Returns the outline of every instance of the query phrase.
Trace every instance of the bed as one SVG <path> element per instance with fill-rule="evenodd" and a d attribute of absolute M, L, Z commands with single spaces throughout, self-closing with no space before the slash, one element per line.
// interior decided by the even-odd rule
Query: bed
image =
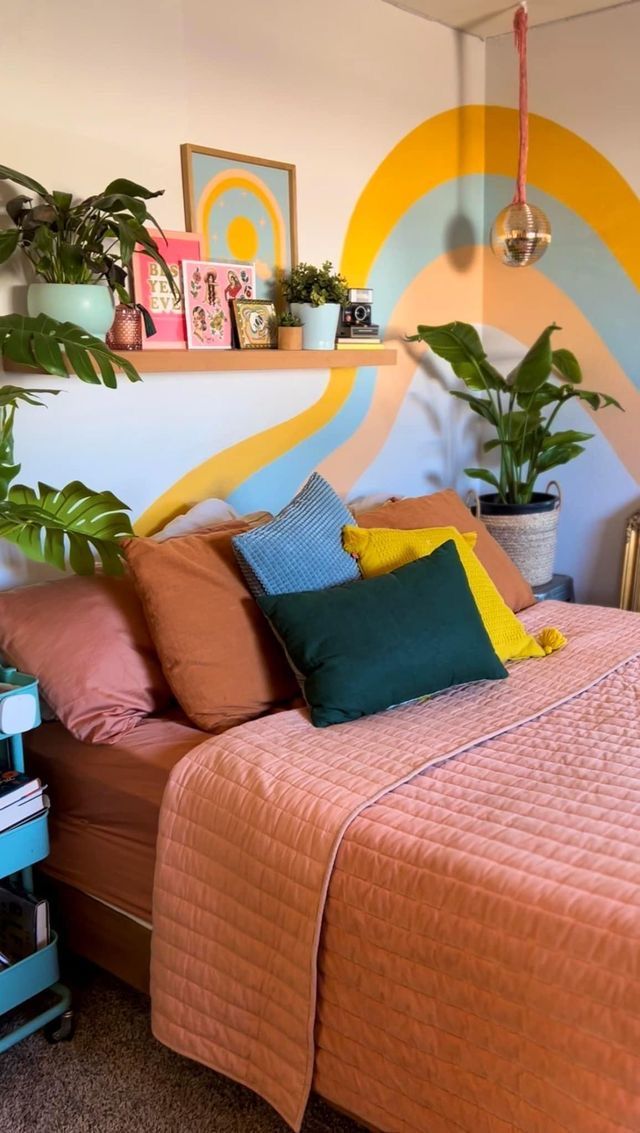
<path fill-rule="evenodd" d="M 159 718 L 148 718 L 117 744 L 87 744 L 75 738 L 58 722 L 44 724 L 26 738 L 28 766 L 48 784 L 52 805 L 50 816 L 51 853 L 41 867 L 58 914 L 57 922 L 68 944 L 79 954 L 87 957 L 140 990 L 148 992 L 152 896 L 156 838 L 161 801 L 171 767 L 207 737 L 189 723 L 177 707 Z"/>
<path fill-rule="evenodd" d="M 53 796 L 51 872 L 71 918 L 75 946 L 138 983 L 144 982 L 155 830 L 164 788 L 155 883 L 152 986 L 154 1033 L 166 1044 L 257 1089 L 298 1129 L 311 1086 L 331 1102 L 385 1133 L 636 1133 L 640 1126 L 640 736 L 638 698 L 640 620 L 632 613 L 543 603 L 522 615 L 532 630 L 553 622 L 566 630 L 570 645 L 553 657 L 514 666 L 509 681 L 462 690 L 319 733 L 298 708 L 206 738 L 175 714 L 138 725 L 126 744 L 80 750 L 59 725 L 48 725 L 30 738 L 32 764 L 49 780 Z"/>

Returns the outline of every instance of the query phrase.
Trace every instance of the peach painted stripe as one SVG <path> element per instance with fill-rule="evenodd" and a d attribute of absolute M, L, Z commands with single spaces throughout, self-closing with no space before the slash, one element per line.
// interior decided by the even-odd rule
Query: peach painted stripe
<path fill-rule="evenodd" d="M 527 345 L 535 339 L 545 323 L 555 320 L 563 327 L 561 343 L 575 347 L 585 371 L 585 385 L 614 395 L 626 409 L 624 415 L 613 409 L 592 414 L 595 423 L 635 479 L 640 479 L 640 447 L 635 436 L 634 422 L 640 412 L 640 393 L 629 379 L 581 312 L 559 288 L 534 269 L 515 273 L 499 264 L 488 248 L 476 249 L 473 271 L 464 275 L 457 271 L 448 254 L 441 256 L 416 276 L 394 309 L 390 322 L 393 332 L 386 338 L 399 349 L 400 359 L 396 367 L 379 374 L 369 411 L 360 428 L 319 466 L 319 471 L 341 492 L 347 493 L 375 458 L 392 429 L 423 352 L 413 344 L 402 344 L 404 333 L 412 333 L 419 322 L 442 323 L 457 319 L 494 326 Z M 483 269 L 485 302 L 482 310 L 478 285 L 479 269 Z"/>
<path fill-rule="evenodd" d="M 564 346 L 574 350 L 582 365 L 585 386 L 609 394 L 619 400 L 625 412 L 611 408 L 594 413 L 585 406 L 595 425 L 607 440 L 618 457 L 636 481 L 640 483 L 640 448 L 637 425 L 640 414 L 640 391 L 630 379 L 582 312 L 560 288 L 535 269 L 518 270 L 506 268 L 498 262 L 489 249 L 485 249 L 484 322 L 511 335 L 527 345 L 533 342 L 544 326 L 555 320 L 563 329 L 555 337 L 557 347 Z"/>
<path fill-rule="evenodd" d="M 455 254 L 444 254 L 420 272 L 404 292 L 391 315 L 386 341 L 398 350 L 399 360 L 394 368 L 378 372 L 375 390 L 367 416 L 357 431 L 319 465 L 319 470 L 339 492 L 346 493 L 359 478 L 380 450 L 389 435 L 426 348 L 420 344 L 408 344 L 403 341 L 406 334 L 413 333 L 419 323 L 444 323 L 458 319 L 478 323 L 482 322 L 482 262 L 479 249 L 457 249 Z M 455 265 L 468 264 L 465 271 Z"/>

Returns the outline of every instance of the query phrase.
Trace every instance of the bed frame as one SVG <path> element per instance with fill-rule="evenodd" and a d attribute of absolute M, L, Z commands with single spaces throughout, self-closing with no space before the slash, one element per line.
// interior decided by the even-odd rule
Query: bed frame
<path fill-rule="evenodd" d="M 63 942 L 70 951 L 93 962 L 141 992 L 149 995 L 149 975 L 151 932 L 144 926 L 75 888 L 42 874 L 40 888 L 46 893 L 51 905 L 51 918 Z"/>
<path fill-rule="evenodd" d="M 640 612 L 640 512 L 636 512 L 628 520 L 626 526 L 624 555 L 619 608 Z"/>

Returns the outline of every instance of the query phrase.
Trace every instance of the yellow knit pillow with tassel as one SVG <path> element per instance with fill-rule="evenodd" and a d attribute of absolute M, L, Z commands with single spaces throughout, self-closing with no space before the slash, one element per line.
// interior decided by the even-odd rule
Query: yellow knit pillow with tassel
<path fill-rule="evenodd" d="M 487 572 L 474 553 L 475 537 L 472 533 L 462 534 L 454 527 L 439 527 L 410 530 L 375 528 L 365 528 L 349 525 L 343 528 L 343 543 L 345 550 L 357 558 L 362 575 L 367 578 L 387 573 L 430 553 L 447 541 L 452 539 L 455 544 L 477 607 L 496 653 L 502 661 L 546 656 L 546 651 L 527 631 L 523 625 L 503 600 Z"/>

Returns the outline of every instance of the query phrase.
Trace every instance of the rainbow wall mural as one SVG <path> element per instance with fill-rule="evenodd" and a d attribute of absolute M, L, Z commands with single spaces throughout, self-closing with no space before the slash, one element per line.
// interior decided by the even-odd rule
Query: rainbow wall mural
<path fill-rule="evenodd" d="M 353 285 L 374 287 L 377 320 L 388 328 L 387 339 L 399 349 L 399 362 L 394 370 L 367 368 L 331 372 L 325 388 L 315 402 L 294 416 L 212 455 L 173 484 L 137 520 L 138 533 L 150 533 L 170 517 L 207 495 L 228 498 L 241 512 L 259 506 L 275 510 L 282 506 L 316 467 L 342 492 L 355 495 L 362 477 L 389 442 L 417 371 L 426 363 L 421 351 L 402 342 L 419 322 L 471 321 L 528 345 L 547 322 L 556 321 L 563 327 L 563 342 L 578 353 L 590 384 L 619 398 L 627 413 L 601 412 L 593 426 L 629 479 L 625 491 L 640 481 L 640 366 L 634 340 L 640 316 L 640 206 L 636 194 L 608 160 L 581 138 L 548 119 L 531 116 L 530 194 L 549 214 L 555 235 L 552 249 L 536 267 L 516 272 L 497 263 L 484 244 L 491 217 L 511 198 L 517 131 L 516 111 L 496 106 L 463 106 L 428 119 L 399 142 L 373 174 L 356 205 L 344 241 L 341 268 Z"/>

